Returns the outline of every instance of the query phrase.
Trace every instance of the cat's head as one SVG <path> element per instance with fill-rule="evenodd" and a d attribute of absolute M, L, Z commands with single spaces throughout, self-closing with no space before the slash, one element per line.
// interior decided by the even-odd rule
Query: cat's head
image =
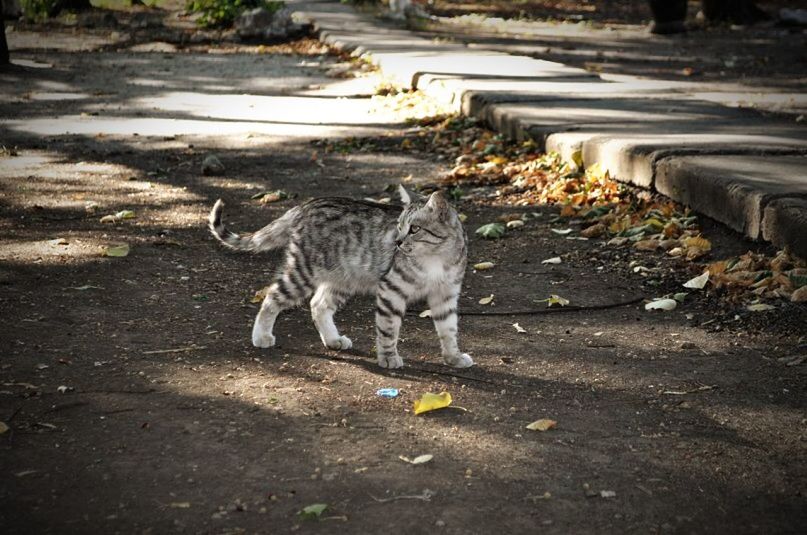
<path fill-rule="evenodd" d="M 437 191 L 428 196 L 424 196 L 400 186 L 399 191 L 404 207 L 398 222 L 398 234 L 396 241 L 398 248 L 407 255 L 426 256 L 446 253 L 455 248 L 458 243 L 464 245 L 464 234 L 458 215 L 455 210 L 448 202 L 442 192 Z"/>

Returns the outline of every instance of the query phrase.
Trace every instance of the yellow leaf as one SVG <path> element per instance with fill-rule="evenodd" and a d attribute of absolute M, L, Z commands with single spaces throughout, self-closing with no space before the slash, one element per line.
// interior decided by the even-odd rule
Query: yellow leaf
<path fill-rule="evenodd" d="M 539 419 L 526 426 L 526 428 L 531 430 L 538 431 L 546 431 L 555 427 L 558 423 L 554 420 L 548 419 Z"/>
<path fill-rule="evenodd" d="M 129 245 L 125 244 L 121 244 L 123 245 L 111 246 L 104 249 L 104 255 L 110 257 L 124 257 L 128 255 L 130 250 Z"/>
<path fill-rule="evenodd" d="M 443 392 L 439 394 L 427 393 L 422 395 L 420 399 L 414 402 L 414 411 L 415 415 L 434 410 L 447 407 L 452 403 L 452 398 L 449 392 Z"/>
<path fill-rule="evenodd" d="M 664 223 L 663 223 L 656 218 L 650 218 L 646 220 L 643 222 L 647 225 L 651 226 L 655 232 L 659 232 L 663 230 L 665 226 Z"/>
<path fill-rule="evenodd" d="M 684 239 L 683 242 L 687 249 L 691 248 L 695 248 L 705 252 L 710 251 L 712 246 L 710 241 L 700 236 L 690 237 Z"/>
<path fill-rule="evenodd" d="M 582 169 L 584 165 L 583 158 L 582 150 L 577 150 L 572 154 L 571 159 L 574 164 L 578 169 Z"/>
<path fill-rule="evenodd" d="M 491 296 L 485 297 L 479 300 L 479 304 L 483 305 L 487 305 L 493 302 L 494 298 L 494 294 L 489 295 Z"/>
<path fill-rule="evenodd" d="M 495 265 L 493 262 L 485 261 L 487 262 L 481 262 L 473 265 L 473 269 L 480 271 L 492 269 Z"/>
<path fill-rule="evenodd" d="M 488 161 L 496 165 L 502 165 L 508 162 L 508 159 L 504 157 L 500 156 L 491 156 L 487 158 Z"/>
<path fill-rule="evenodd" d="M 551 294 L 547 300 L 547 306 L 550 307 L 556 305 L 560 305 L 561 307 L 569 305 L 570 301 L 569 300 L 554 294 Z"/>

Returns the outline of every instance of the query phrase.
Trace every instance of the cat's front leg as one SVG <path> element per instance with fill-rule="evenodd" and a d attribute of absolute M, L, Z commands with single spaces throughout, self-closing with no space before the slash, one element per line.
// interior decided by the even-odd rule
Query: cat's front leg
<path fill-rule="evenodd" d="M 436 292 L 429 294 L 428 299 L 432 318 L 440 341 L 443 359 L 446 364 L 453 367 L 464 368 L 472 366 L 474 363 L 470 355 L 463 353 L 459 350 L 457 339 L 458 331 L 458 322 L 457 305 L 460 288 L 456 287 L 447 292 Z"/>
<path fill-rule="evenodd" d="M 395 291 L 391 291 L 389 287 L 382 283 L 377 294 L 376 323 L 377 340 L 376 344 L 377 350 L 377 357 L 379 366 L 392 369 L 403 367 L 403 361 L 397 350 L 397 345 L 401 323 L 406 309 L 406 300 Z"/>

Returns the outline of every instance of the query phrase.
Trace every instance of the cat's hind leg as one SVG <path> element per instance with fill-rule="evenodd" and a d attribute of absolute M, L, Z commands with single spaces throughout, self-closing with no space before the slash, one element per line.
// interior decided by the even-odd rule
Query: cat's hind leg
<path fill-rule="evenodd" d="M 333 320 L 334 315 L 340 306 L 341 306 L 349 299 L 349 295 L 345 294 L 333 289 L 329 284 L 323 284 L 317 288 L 310 302 L 312 318 L 324 345 L 328 348 L 338 350 L 344 350 L 352 348 L 352 341 L 347 337 L 340 334 Z"/>
<path fill-rule="evenodd" d="M 252 333 L 252 342 L 255 347 L 266 348 L 274 346 L 276 341 L 273 330 L 277 316 L 284 310 L 298 305 L 310 292 L 286 272 L 273 284 L 269 288 L 254 322 Z"/>

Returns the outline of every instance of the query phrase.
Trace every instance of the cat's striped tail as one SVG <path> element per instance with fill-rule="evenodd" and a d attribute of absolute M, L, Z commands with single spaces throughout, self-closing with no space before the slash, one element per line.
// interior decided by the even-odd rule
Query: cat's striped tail
<path fill-rule="evenodd" d="M 246 234 L 242 236 L 227 229 L 222 221 L 222 212 L 224 204 L 220 198 L 211 210 L 208 221 L 210 230 L 214 237 L 226 246 L 235 250 L 255 252 L 265 251 L 284 247 L 289 241 L 290 227 L 297 209 L 290 210 L 282 216 L 254 233 Z"/>

